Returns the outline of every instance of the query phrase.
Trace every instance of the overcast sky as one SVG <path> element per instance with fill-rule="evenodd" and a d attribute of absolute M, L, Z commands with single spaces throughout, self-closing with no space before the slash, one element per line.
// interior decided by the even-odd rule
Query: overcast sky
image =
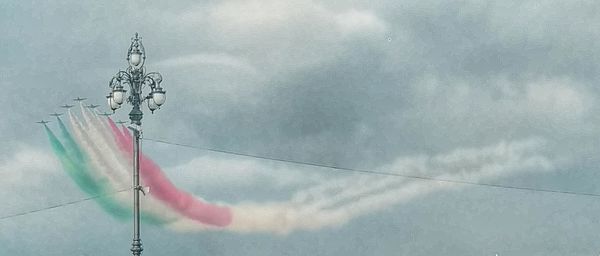
<path fill-rule="evenodd" d="M 119 70 L 127 68 L 126 52 L 134 32 L 140 32 L 147 54 L 146 69 L 162 73 L 168 102 L 152 116 L 147 110 L 143 120 L 145 137 L 264 156 L 371 170 L 391 170 L 411 174 L 400 168 L 416 161 L 429 168 L 419 169 L 421 175 L 456 175 L 441 167 L 459 157 L 491 157 L 525 150 L 544 164 L 508 160 L 493 163 L 512 172 L 480 177 L 484 183 L 600 194 L 597 183 L 600 179 L 598 64 L 600 60 L 600 3 L 593 1 L 363 1 L 250 0 L 246 1 L 124 1 L 0 1 L 0 87 L 3 97 L 0 112 L 0 217 L 85 197 L 62 170 L 51 150 L 43 129 L 34 123 L 78 96 L 89 98 L 88 103 L 104 104 L 110 78 Z M 355 216 L 337 226 L 310 231 L 296 231 L 287 235 L 221 232 L 181 233 L 158 227 L 143 226 L 144 255 L 478 255 L 597 255 L 600 251 L 600 202 L 597 197 L 521 191 L 477 186 L 458 185 L 437 189 Z M 161 165 L 176 185 L 200 197 L 219 202 L 260 201 L 285 198 L 318 181 L 355 177 L 322 169 L 214 153 L 145 141 L 144 150 Z M 114 220 L 92 202 L 86 202 L 0 221 L 0 255 L 128 255 L 131 241 L 131 223 Z M 465 179 L 479 170 L 457 167 Z M 120 109 L 116 118 L 127 119 L 127 110 Z"/>

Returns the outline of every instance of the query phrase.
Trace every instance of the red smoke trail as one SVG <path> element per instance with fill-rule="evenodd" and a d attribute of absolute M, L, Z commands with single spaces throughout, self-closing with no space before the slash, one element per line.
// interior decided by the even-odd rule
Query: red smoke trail
<path fill-rule="evenodd" d="M 232 221 L 233 216 L 230 209 L 226 207 L 209 204 L 198 199 L 186 192 L 177 189 L 162 172 L 159 166 L 146 156 L 140 153 L 140 173 L 143 183 L 151 188 L 152 193 L 155 197 L 169 206 L 181 214 L 191 219 L 205 224 L 223 227 L 228 226 Z M 121 150 L 131 156 L 133 155 L 132 148 L 132 137 L 127 128 L 123 127 L 123 132 L 120 132 L 115 123 L 109 118 L 109 124 L 112 130 L 116 140 Z"/>

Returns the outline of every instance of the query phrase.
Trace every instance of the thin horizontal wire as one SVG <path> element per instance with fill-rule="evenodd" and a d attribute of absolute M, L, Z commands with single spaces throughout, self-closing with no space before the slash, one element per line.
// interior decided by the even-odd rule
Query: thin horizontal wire
<path fill-rule="evenodd" d="M 12 218 L 26 215 L 35 213 L 52 209 L 59 208 L 67 206 L 72 205 L 91 200 L 107 196 L 115 195 L 115 194 L 131 190 L 133 188 L 129 188 L 127 189 L 119 190 L 109 193 L 101 194 L 88 197 L 63 203 L 46 207 L 36 209 L 18 213 L 13 214 L 0 217 L 0 221 Z"/>
<path fill-rule="evenodd" d="M 460 184 L 478 186 L 517 190 L 538 192 L 573 195 L 582 196 L 600 197 L 600 194 L 588 192 L 582 192 L 562 190 L 515 186 L 489 183 L 449 179 L 445 179 L 433 177 L 414 175 L 402 174 L 390 172 L 368 170 L 337 166 L 301 161 L 279 158 L 263 156 L 237 152 L 226 150 L 203 147 L 180 143 L 170 142 L 165 140 L 149 138 L 143 138 L 143 140 L 172 145 L 177 146 L 226 154 L 246 157 L 293 164 L 316 167 L 328 169 L 343 172 L 363 173 L 363 174 L 387 176 L 400 177 L 405 178 L 439 182 Z"/>
<path fill-rule="evenodd" d="M 600 197 L 600 194 L 592 193 L 561 190 L 537 188 L 497 184 L 458 180 L 443 179 L 439 178 L 423 176 L 401 174 L 388 172 L 375 171 L 329 165 L 307 162 L 262 156 L 236 152 L 227 150 L 223 150 L 196 146 L 179 143 L 169 142 L 164 140 L 148 138 L 143 138 L 143 140 L 196 149 L 220 153 L 259 159 L 310 166 L 339 171 L 359 173 L 374 175 L 389 176 L 430 181 L 469 185 L 505 189 L 538 192 L 581 196 Z M 60 204 L 32 210 L 4 216 L 0 217 L 0 221 L 12 218 L 35 213 L 76 204 L 102 197 L 112 195 L 130 190 L 132 188 L 128 188 L 101 195 L 97 195 L 77 200 L 67 202 Z"/>

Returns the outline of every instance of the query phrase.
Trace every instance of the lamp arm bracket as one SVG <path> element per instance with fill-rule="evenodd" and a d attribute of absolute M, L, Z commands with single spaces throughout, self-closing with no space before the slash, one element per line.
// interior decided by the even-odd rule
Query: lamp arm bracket
<path fill-rule="evenodd" d="M 142 126 L 134 124 L 130 124 L 126 127 L 129 129 L 133 131 L 137 131 L 140 135 L 140 139 L 142 136 Z"/>

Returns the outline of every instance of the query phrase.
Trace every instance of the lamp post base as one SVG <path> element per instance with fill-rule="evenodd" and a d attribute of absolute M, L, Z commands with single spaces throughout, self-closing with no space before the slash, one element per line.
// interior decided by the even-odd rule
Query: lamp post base
<path fill-rule="evenodd" d="M 131 250 L 134 256 L 140 256 L 143 250 L 142 246 L 141 239 L 134 239 L 133 241 Z"/>

